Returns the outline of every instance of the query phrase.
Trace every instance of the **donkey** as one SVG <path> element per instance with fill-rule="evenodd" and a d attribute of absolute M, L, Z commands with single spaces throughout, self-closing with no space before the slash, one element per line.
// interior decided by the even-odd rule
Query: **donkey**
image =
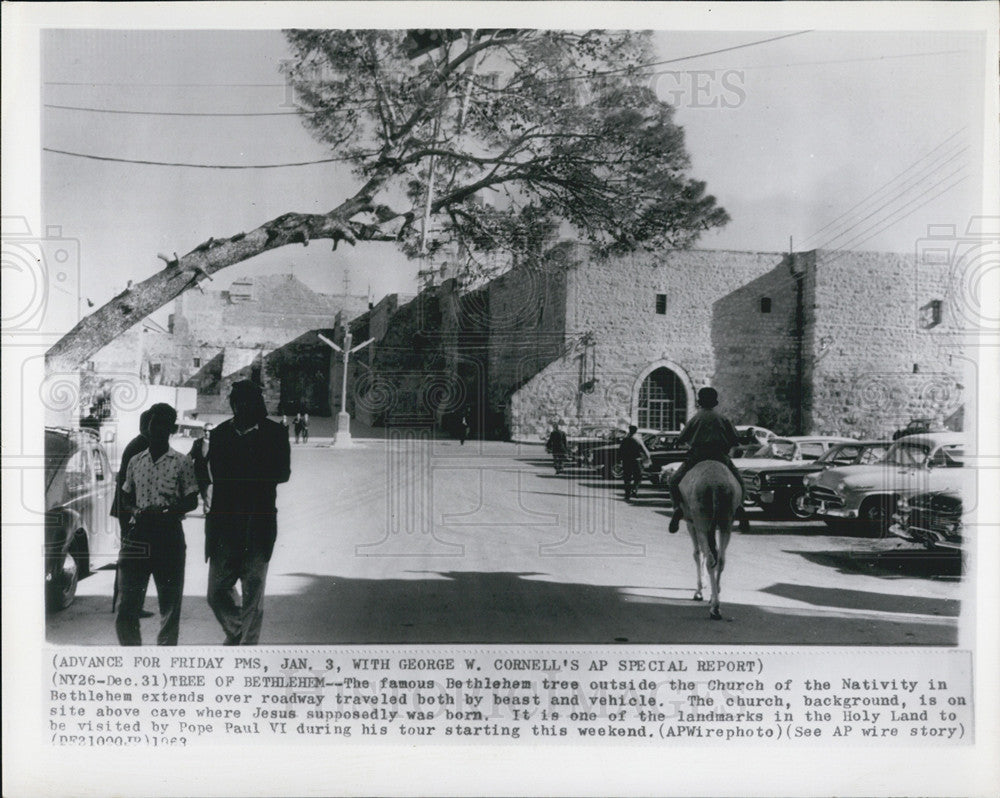
<path fill-rule="evenodd" d="M 697 576 L 697 589 L 693 600 L 702 601 L 702 563 L 704 559 L 709 576 L 711 592 L 710 619 L 721 620 L 719 605 L 720 581 L 734 516 L 741 500 L 742 489 L 729 469 L 721 462 L 706 460 L 695 465 L 684 477 L 679 486 L 684 514 L 688 530 L 693 542 Z"/>

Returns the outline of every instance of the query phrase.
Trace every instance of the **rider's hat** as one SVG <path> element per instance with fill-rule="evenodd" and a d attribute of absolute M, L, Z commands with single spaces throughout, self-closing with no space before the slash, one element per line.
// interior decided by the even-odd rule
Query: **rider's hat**
<path fill-rule="evenodd" d="M 700 407 L 708 409 L 713 408 L 718 405 L 718 393 L 714 388 L 708 387 L 699 389 L 697 397 L 697 403 Z"/>

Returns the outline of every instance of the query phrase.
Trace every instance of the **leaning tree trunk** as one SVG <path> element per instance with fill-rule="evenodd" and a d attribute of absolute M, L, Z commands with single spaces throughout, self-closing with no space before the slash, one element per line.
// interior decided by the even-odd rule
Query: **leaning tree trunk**
<path fill-rule="evenodd" d="M 89 357 L 146 317 L 187 290 L 193 288 L 219 270 L 251 258 L 266 251 L 294 243 L 308 244 L 311 239 L 333 239 L 335 249 L 340 239 L 354 244 L 358 238 L 373 237 L 374 228 L 348 224 L 353 215 L 370 209 L 368 195 L 358 194 L 328 214 L 285 214 L 247 233 L 241 233 L 225 239 L 210 239 L 182 257 L 160 257 L 168 263 L 162 270 L 144 281 L 130 287 L 81 321 L 49 349 L 46 355 L 46 365 L 49 372 L 77 370 Z"/>

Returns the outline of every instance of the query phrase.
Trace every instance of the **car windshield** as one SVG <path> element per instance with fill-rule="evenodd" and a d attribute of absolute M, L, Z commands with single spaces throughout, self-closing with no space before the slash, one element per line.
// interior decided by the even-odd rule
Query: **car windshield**
<path fill-rule="evenodd" d="M 897 442 L 887 453 L 885 460 L 886 464 L 914 467 L 918 467 L 925 464 L 930 453 L 930 447 L 926 444 L 911 442 Z"/>
<path fill-rule="evenodd" d="M 658 434 L 650 434 L 644 437 L 645 444 L 650 451 L 675 448 L 676 435 Z"/>
<path fill-rule="evenodd" d="M 818 458 L 817 463 L 840 465 L 865 464 L 874 464 L 879 462 L 884 458 L 889 446 L 886 444 L 865 446 L 856 444 L 845 444 L 831 449 Z"/>
<path fill-rule="evenodd" d="M 792 460 L 795 453 L 795 444 L 793 441 L 774 439 L 760 449 L 753 457 L 770 458 Z"/>

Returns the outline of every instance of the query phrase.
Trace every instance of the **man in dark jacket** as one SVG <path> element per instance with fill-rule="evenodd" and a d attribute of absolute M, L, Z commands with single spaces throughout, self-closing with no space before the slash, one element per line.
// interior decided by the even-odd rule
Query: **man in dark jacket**
<path fill-rule="evenodd" d="M 554 421 L 552 430 L 546 444 L 546 450 L 552 454 L 554 467 L 556 474 L 560 473 L 568 456 L 568 440 L 565 432 L 560 427 L 558 421 Z"/>
<path fill-rule="evenodd" d="M 266 576 L 276 537 L 276 486 L 290 478 L 290 448 L 286 430 L 279 423 L 269 420 L 260 388 L 248 379 L 233 384 L 230 394 L 230 404 L 235 417 L 220 424 L 211 433 L 208 460 L 213 482 L 211 506 L 206 519 L 206 558 L 209 562 L 208 602 L 224 630 L 226 645 L 252 645 L 258 642 L 261 628 Z M 236 581 L 241 583 L 242 602 L 237 604 Z"/>
<path fill-rule="evenodd" d="M 727 453 L 739 442 L 735 428 L 727 418 L 714 410 L 718 403 L 718 395 L 715 389 L 706 386 L 698 391 L 697 404 L 701 409 L 688 421 L 677 441 L 677 446 L 688 445 L 690 449 L 688 456 L 670 479 L 669 485 L 674 509 L 669 527 L 671 533 L 677 532 L 682 515 L 679 486 L 682 479 L 693 466 L 705 460 L 716 460 L 727 465 L 742 488 L 742 478 Z M 748 532 L 749 526 L 741 501 L 737 514 L 741 531 Z"/>
<path fill-rule="evenodd" d="M 209 436 L 213 427 L 212 423 L 206 423 L 202 434 L 192 445 L 189 455 L 193 462 L 204 512 L 206 515 L 210 508 L 211 475 L 208 463 L 209 443 Z"/>
<path fill-rule="evenodd" d="M 626 502 L 632 497 L 636 497 L 638 487 L 641 481 L 643 465 L 650 463 L 650 456 L 648 450 L 639 435 L 636 425 L 629 425 L 628 434 L 622 441 L 619 447 L 618 456 L 622 467 L 624 483 L 625 498 Z"/>

